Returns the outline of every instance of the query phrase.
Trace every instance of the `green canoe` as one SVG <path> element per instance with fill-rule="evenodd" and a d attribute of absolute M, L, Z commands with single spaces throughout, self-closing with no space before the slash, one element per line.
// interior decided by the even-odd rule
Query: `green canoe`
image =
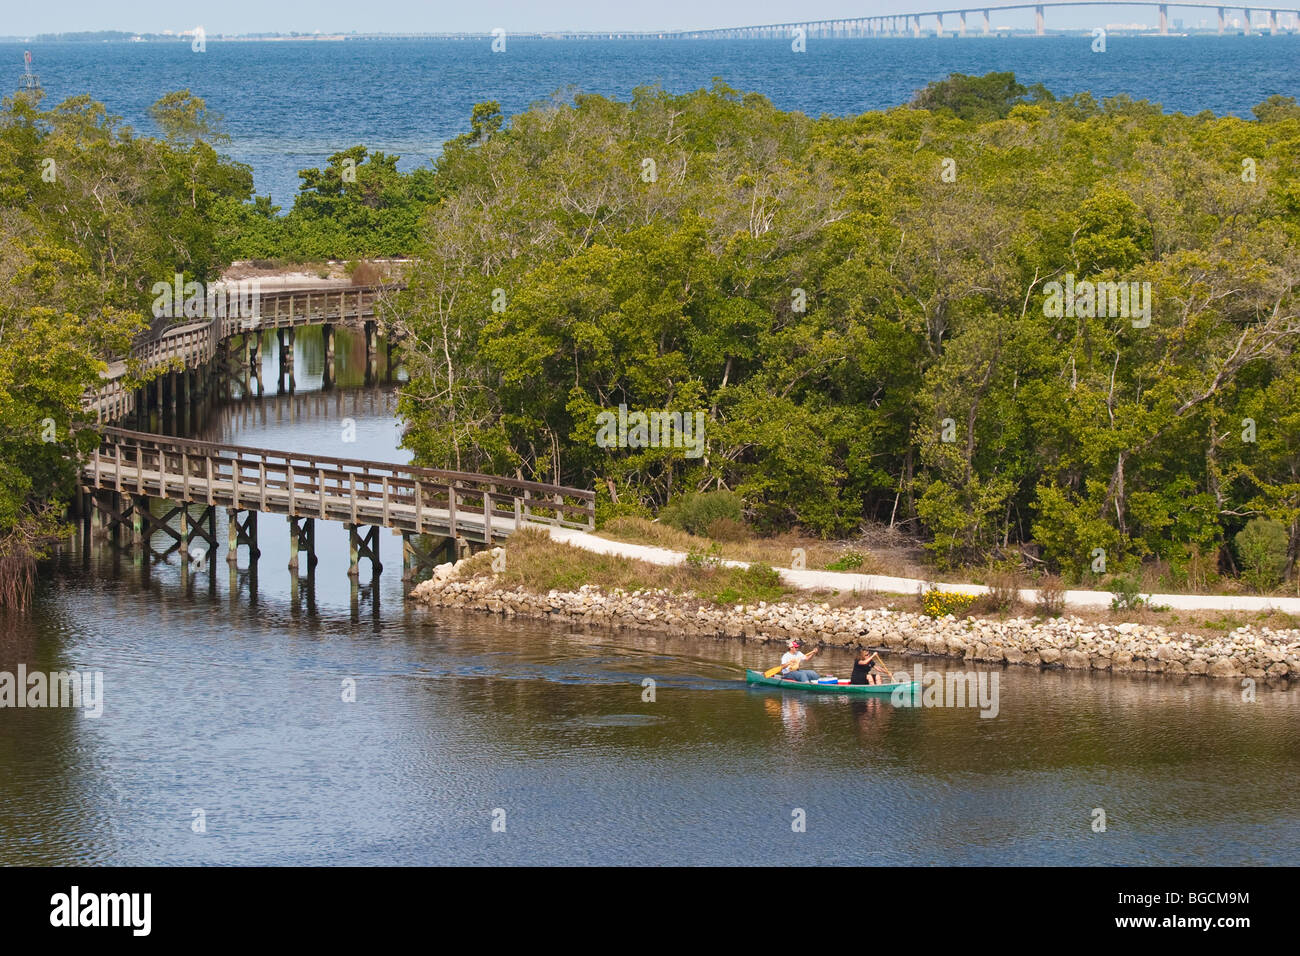
<path fill-rule="evenodd" d="M 746 670 L 746 681 L 750 684 L 821 693 L 856 695 L 892 695 L 896 689 L 906 695 L 919 690 L 919 685 L 914 681 L 907 681 L 889 684 L 872 685 L 822 684 L 796 681 L 777 677 L 768 678 L 758 671 Z"/>

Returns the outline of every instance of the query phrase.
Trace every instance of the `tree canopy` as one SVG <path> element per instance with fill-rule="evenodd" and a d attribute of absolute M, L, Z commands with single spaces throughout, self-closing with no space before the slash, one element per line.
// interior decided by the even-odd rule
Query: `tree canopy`
<path fill-rule="evenodd" d="M 448 145 L 433 174 L 437 202 L 423 222 L 419 264 L 396 322 L 406 334 L 413 377 L 401 396 L 410 444 L 423 462 L 613 488 L 621 506 L 654 510 L 685 490 L 734 489 L 759 527 L 845 534 L 867 519 L 913 527 L 942 564 L 1013 554 L 1080 578 L 1104 549 L 1111 567 L 1157 557 L 1178 572 L 1215 553 L 1253 516 L 1276 518 L 1287 527 L 1292 564 L 1300 543 L 1300 367 L 1296 297 L 1300 118 L 1284 99 L 1262 103 L 1256 120 L 1165 114 L 1152 103 L 1030 90 L 1005 73 L 932 83 L 909 107 L 815 120 L 722 85 L 682 96 L 644 87 L 626 103 L 588 94 L 543 103 L 487 131 L 485 105 L 473 132 Z M 707 453 L 695 460 L 672 448 L 606 448 L 595 442 L 600 412 L 620 407 L 707 412 Z M 1078 283 L 1101 297 L 1061 304 Z"/>
<path fill-rule="evenodd" d="M 126 353 L 133 335 L 146 326 L 153 283 L 176 275 L 203 281 L 217 277 L 222 265 L 212 213 L 220 203 L 245 201 L 251 193 L 251 170 L 220 157 L 212 146 L 221 136 L 201 99 L 185 91 L 162 97 L 152 110 L 165 132 L 164 141 L 139 136 L 87 96 L 74 97 L 47 109 L 29 94 L 5 100 L 0 110 L 0 320 L 0 603 L 20 603 L 30 585 L 32 563 L 56 533 L 73 481 L 76 452 L 96 440 L 82 415 L 81 400 L 110 358 Z"/>

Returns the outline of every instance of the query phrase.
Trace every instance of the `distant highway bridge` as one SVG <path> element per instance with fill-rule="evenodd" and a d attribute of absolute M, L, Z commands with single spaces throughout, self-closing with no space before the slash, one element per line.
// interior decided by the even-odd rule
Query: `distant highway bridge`
<path fill-rule="evenodd" d="M 522 32 L 512 36 L 535 39 L 777 39 L 790 37 L 794 30 L 801 29 L 806 37 L 831 38 L 861 38 L 891 36 L 921 36 L 931 30 L 923 23 L 933 18 L 933 30 L 939 37 L 951 32 L 962 37 L 968 35 L 968 16 L 982 15 L 981 34 L 992 34 L 991 14 L 1010 11 L 1033 10 L 1035 15 L 1035 33 L 1046 36 L 1046 9 L 1063 7 L 1155 7 L 1158 14 L 1158 30 L 1161 35 L 1169 35 L 1169 8 L 1217 11 L 1219 34 L 1237 29 L 1230 25 L 1229 14 L 1241 10 L 1244 34 L 1284 32 L 1277 15 L 1283 13 L 1300 14 L 1300 8 L 1267 4 L 1248 7 L 1217 2 L 1122 2 L 1118 0 L 1048 0 L 1044 2 L 997 4 L 978 4 L 916 12 L 886 13 L 862 16 L 694 30 Z M 463 39 L 482 39 L 488 34 L 429 34 L 421 36 Z M 945 18 L 956 17 L 956 30 L 945 27 Z M 1263 24 L 1254 24 L 1255 13 L 1266 14 Z"/>
<path fill-rule="evenodd" d="M 798 20 L 779 23 L 696 30 L 611 30 L 520 32 L 510 34 L 511 38 L 580 40 L 717 39 L 788 39 L 797 28 L 803 30 L 806 37 L 831 38 L 862 38 L 892 36 L 921 36 L 933 30 L 939 37 L 952 32 L 960 36 L 968 36 L 968 16 L 982 15 L 981 34 L 992 34 L 991 14 L 1011 11 L 1034 10 L 1036 35 L 1046 35 L 1046 9 L 1062 7 L 1155 7 L 1158 13 L 1158 30 L 1161 35 L 1169 35 L 1168 8 L 1217 11 L 1219 34 L 1237 30 L 1228 17 L 1231 12 L 1242 11 L 1244 34 L 1288 32 L 1281 27 L 1278 13 L 1300 14 L 1300 7 L 1288 7 L 1265 4 L 1248 7 L 1217 2 L 1123 2 L 1119 0 L 1048 0 L 1044 2 L 997 4 L 979 4 L 917 12 L 886 13 L 854 17 L 814 20 Z M 349 35 L 343 39 L 417 38 L 474 40 L 491 39 L 493 34 L 472 33 L 370 34 Z M 945 27 L 945 18 L 956 17 L 956 30 Z M 1253 22 L 1255 13 L 1266 14 L 1264 22 L 1258 25 Z M 933 28 L 922 25 L 932 17 Z M 1300 32 L 1294 25 L 1291 32 Z"/>
<path fill-rule="evenodd" d="M 965 36 L 968 31 L 968 15 L 982 14 L 982 33 L 988 35 L 991 31 L 990 15 L 995 12 L 1034 10 L 1036 35 L 1046 35 L 1046 8 L 1096 6 L 1113 7 L 1153 6 L 1157 8 L 1159 19 L 1159 34 L 1169 34 L 1168 11 L 1170 7 L 1217 11 L 1219 34 L 1228 30 L 1228 12 L 1243 11 L 1243 30 L 1248 35 L 1256 31 L 1252 21 L 1255 12 L 1264 12 L 1267 16 L 1260 32 L 1280 33 L 1278 13 L 1300 13 L 1300 7 L 1236 6 L 1212 2 L 1128 3 L 1112 0 L 1057 0 L 1057 2 L 1020 3 L 984 6 L 980 5 L 927 11 L 810 21 L 793 21 L 784 23 L 689 31 L 674 31 L 652 35 L 667 38 L 694 39 L 752 39 L 789 37 L 795 29 L 802 29 L 807 37 L 846 38 L 911 35 L 918 37 L 923 33 L 923 19 L 934 18 L 935 32 L 939 37 L 945 34 L 945 17 L 957 17 L 956 35 Z"/>

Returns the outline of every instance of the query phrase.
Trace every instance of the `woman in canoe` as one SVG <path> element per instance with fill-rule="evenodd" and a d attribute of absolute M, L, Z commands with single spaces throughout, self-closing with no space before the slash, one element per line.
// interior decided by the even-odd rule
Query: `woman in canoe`
<path fill-rule="evenodd" d="M 815 648 L 807 654 L 801 652 L 802 643 L 796 639 L 789 641 L 787 653 L 782 656 L 781 663 L 783 669 L 781 674 L 782 678 L 803 682 L 810 682 L 818 680 L 820 675 L 816 671 L 809 669 L 802 669 L 803 662 L 815 655 L 820 648 Z"/>
<path fill-rule="evenodd" d="M 874 671 L 879 658 L 878 654 L 862 649 L 855 661 L 849 683 L 853 685 L 862 685 L 866 684 L 877 685 L 881 683 L 880 673 Z"/>

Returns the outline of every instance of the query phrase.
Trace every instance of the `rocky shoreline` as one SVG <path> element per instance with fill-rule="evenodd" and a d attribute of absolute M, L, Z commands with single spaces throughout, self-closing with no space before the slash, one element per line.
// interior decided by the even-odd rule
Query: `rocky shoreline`
<path fill-rule="evenodd" d="M 1155 625 L 1094 623 L 1076 617 L 988 619 L 931 618 L 922 614 L 889 608 L 833 607 L 827 604 L 764 603 L 726 607 L 662 590 L 607 592 L 595 586 L 541 595 L 521 588 L 499 588 L 487 577 L 457 580 L 458 565 L 440 565 L 432 578 L 416 586 L 410 596 L 430 606 L 619 628 L 666 631 L 705 638 L 774 642 L 794 638 L 831 646 L 884 648 L 898 653 L 1047 668 L 1290 681 L 1300 679 L 1300 630 L 1243 627 L 1222 636 L 1202 637 Z"/>

